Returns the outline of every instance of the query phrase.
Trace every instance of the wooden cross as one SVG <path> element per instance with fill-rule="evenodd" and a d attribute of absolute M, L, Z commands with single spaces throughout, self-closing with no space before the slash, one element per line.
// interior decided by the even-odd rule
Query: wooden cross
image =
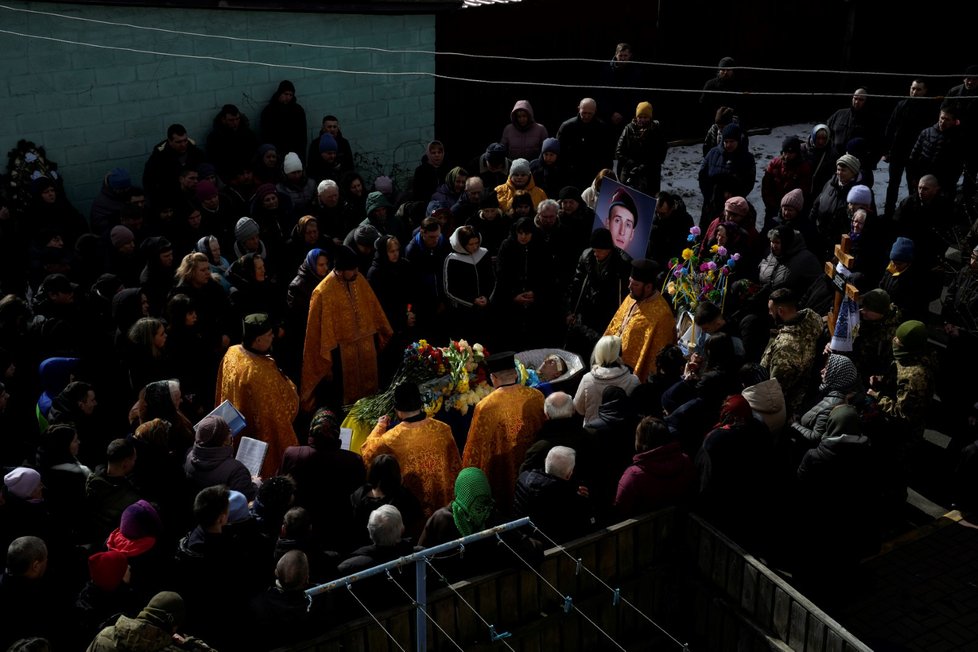
<path fill-rule="evenodd" d="M 842 234 L 840 243 L 834 246 L 834 259 L 825 263 L 825 273 L 832 282 L 837 291 L 835 295 L 833 307 L 828 316 L 828 324 L 830 337 L 835 331 L 836 323 L 844 295 L 856 302 L 859 297 L 859 291 L 854 285 L 847 283 L 844 277 L 836 273 L 836 266 L 833 261 L 837 261 L 847 269 L 851 270 L 856 258 L 850 253 L 851 241 L 849 234 Z"/>

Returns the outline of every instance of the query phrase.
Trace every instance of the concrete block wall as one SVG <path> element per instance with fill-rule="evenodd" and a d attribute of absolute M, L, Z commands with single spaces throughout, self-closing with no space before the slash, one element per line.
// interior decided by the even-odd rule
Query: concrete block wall
<path fill-rule="evenodd" d="M 4 155 L 22 137 L 44 146 L 65 180 L 68 197 L 85 215 L 105 173 L 114 166 L 126 167 L 138 184 L 151 149 L 164 138 L 168 124 L 182 122 L 193 139 L 203 146 L 217 112 L 224 103 L 237 104 L 257 132 L 260 113 L 282 79 L 292 79 L 307 116 L 310 140 L 318 134 L 323 114 L 335 114 L 354 150 L 377 162 L 381 169 L 363 169 L 364 176 L 390 172 L 394 164 L 409 170 L 416 166 L 434 130 L 434 78 L 415 75 L 350 74 L 274 67 L 201 58 L 178 58 L 0 34 L 0 150 Z M 435 51 L 435 17 L 428 15 L 384 16 L 116 7 L 17 2 L 8 6 L 39 12 L 210 35 L 282 41 L 265 43 L 173 34 L 0 9 L 0 23 L 4 30 L 112 47 L 321 69 L 381 72 L 434 72 L 434 55 L 332 48 L 368 48 Z M 314 43 L 331 48 L 304 47 L 295 43 Z"/>

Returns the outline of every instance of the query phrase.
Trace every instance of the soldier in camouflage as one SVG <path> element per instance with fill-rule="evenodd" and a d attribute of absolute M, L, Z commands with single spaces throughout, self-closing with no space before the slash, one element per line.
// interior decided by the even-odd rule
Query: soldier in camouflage
<path fill-rule="evenodd" d="M 871 383 L 872 387 L 867 393 L 877 399 L 880 411 L 889 417 L 891 424 L 898 426 L 906 435 L 919 436 L 923 434 L 926 413 L 934 394 L 937 364 L 929 345 L 926 327 L 921 321 L 912 320 L 903 323 L 897 329 L 892 348 L 895 360 L 887 374 L 881 379 L 875 376 Z"/>
<path fill-rule="evenodd" d="M 888 371 L 893 361 L 892 342 L 898 327 L 903 321 L 898 307 L 892 303 L 888 294 L 883 289 L 875 289 L 860 297 L 860 320 L 854 331 L 852 358 L 858 370 L 865 387 L 872 376 L 882 376 Z"/>
<path fill-rule="evenodd" d="M 812 370 L 824 328 L 822 318 L 812 310 L 807 308 L 799 310 L 795 293 L 787 288 L 781 288 L 771 293 L 768 303 L 769 312 L 779 327 L 772 336 L 761 358 L 761 366 L 768 370 L 771 377 L 777 379 L 783 389 L 788 415 L 800 413 L 804 398 L 813 376 Z"/>

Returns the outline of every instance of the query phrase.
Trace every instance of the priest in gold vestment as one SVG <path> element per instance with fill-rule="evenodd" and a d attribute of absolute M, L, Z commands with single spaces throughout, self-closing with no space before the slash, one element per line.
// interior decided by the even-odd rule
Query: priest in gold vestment
<path fill-rule="evenodd" d="M 216 388 L 216 404 L 227 400 L 241 412 L 248 425 L 239 435 L 267 442 L 268 448 L 259 476 L 267 479 L 277 475 L 286 448 L 298 443 L 292 424 L 298 412 L 298 395 L 294 384 L 279 368 L 276 362 L 269 354 L 274 338 L 273 324 L 267 314 L 253 314 L 245 317 L 243 343 L 228 348 L 219 367 Z"/>
<path fill-rule="evenodd" d="M 317 388 L 322 381 L 342 383 L 342 405 L 352 404 L 360 398 L 376 393 L 378 389 L 378 375 L 377 352 L 392 337 L 393 331 L 376 296 L 367 281 L 357 272 L 357 256 L 348 246 L 337 247 L 334 269 L 319 284 L 312 293 L 307 321 L 301 380 L 301 402 L 304 410 L 311 411 L 316 407 Z M 334 378 L 334 364 L 338 353 L 342 378 Z"/>
<path fill-rule="evenodd" d="M 526 451 L 545 422 L 544 397 L 539 390 L 518 384 L 514 352 L 493 354 L 487 361 L 494 390 L 475 406 L 462 460 L 462 467 L 479 467 L 489 479 L 497 507 L 504 514 L 510 512 L 519 468 L 525 456 Z"/>
<path fill-rule="evenodd" d="M 621 358 L 626 365 L 631 368 L 642 383 L 648 382 L 650 376 L 656 372 L 655 358 L 663 348 L 676 342 L 675 318 L 671 308 L 657 288 L 658 265 L 653 261 L 646 259 L 633 260 L 629 283 L 629 292 L 603 334 L 619 336 L 622 340 Z"/>
<path fill-rule="evenodd" d="M 362 447 L 361 452 L 364 462 L 368 467 L 379 454 L 390 454 L 396 457 L 400 465 L 403 483 L 420 501 L 427 519 L 433 512 L 449 504 L 454 496 L 454 484 L 461 467 L 461 458 L 450 427 L 446 424 L 426 416 L 420 392 L 414 383 L 406 382 L 395 387 L 394 408 L 400 423 L 388 430 L 389 419 L 386 415 L 382 417 Z"/>

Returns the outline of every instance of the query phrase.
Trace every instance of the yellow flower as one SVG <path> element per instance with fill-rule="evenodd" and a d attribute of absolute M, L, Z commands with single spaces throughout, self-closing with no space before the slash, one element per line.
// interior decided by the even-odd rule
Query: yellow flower
<path fill-rule="evenodd" d="M 711 253 L 715 253 L 718 251 L 719 245 L 714 244 L 710 249 Z"/>
<path fill-rule="evenodd" d="M 682 257 L 684 260 L 688 260 L 692 257 L 693 253 L 692 249 L 686 248 L 688 249 L 684 249 L 682 253 Z"/>
<path fill-rule="evenodd" d="M 469 391 L 469 384 L 468 377 L 464 376 L 460 381 L 456 387 L 456 391 L 463 394 Z"/>
<path fill-rule="evenodd" d="M 676 287 L 674 282 L 669 282 L 667 286 L 667 290 L 668 294 L 673 295 L 676 293 Z"/>

